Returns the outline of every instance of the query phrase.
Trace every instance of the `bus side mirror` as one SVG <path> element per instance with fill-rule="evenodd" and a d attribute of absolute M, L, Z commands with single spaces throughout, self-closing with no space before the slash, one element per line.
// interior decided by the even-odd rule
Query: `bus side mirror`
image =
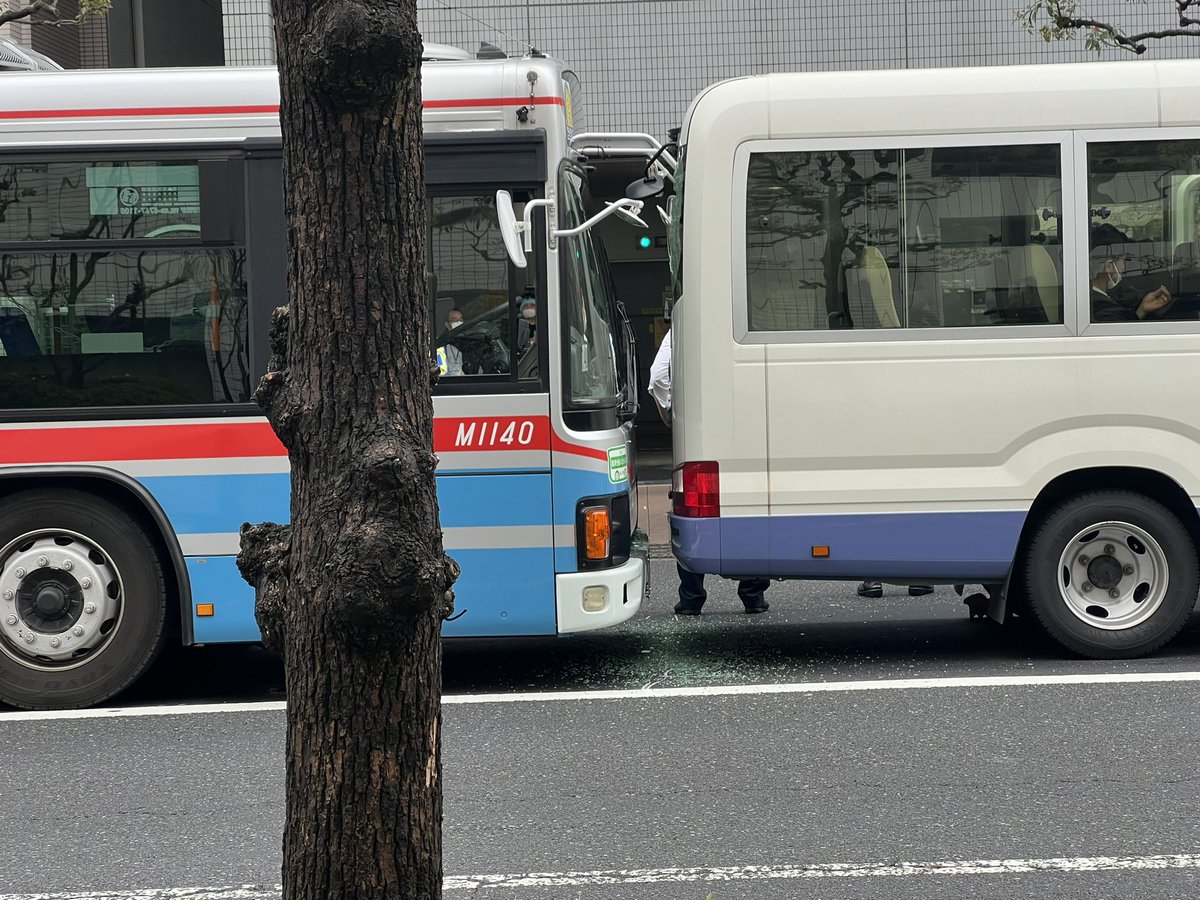
<path fill-rule="evenodd" d="M 627 186 L 626 193 L 627 198 L 638 200 L 647 200 L 652 197 L 660 195 L 666 187 L 664 179 L 653 173 L 648 172 L 645 176 L 634 181 Z"/>
<path fill-rule="evenodd" d="M 507 254 L 515 266 L 522 269 L 527 266 L 526 253 L 532 252 L 532 212 L 539 207 L 551 207 L 550 201 L 541 198 L 525 202 L 523 221 L 518 221 L 512 203 L 511 195 L 506 190 L 499 190 L 496 195 L 497 219 Z M 624 198 L 615 202 L 606 203 L 605 208 L 578 226 L 570 229 L 558 229 L 553 226 L 554 216 L 551 209 L 548 242 L 551 249 L 555 249 L 558 238 L 580 234 L 590 229 L 601 220 L 614 214 L 631 224 L 644 228 L 649 227 L 640 217 L 643 201 L 635 199 Z"/>
<path fill-rule="evenodd" d="M 517 220 L 509 191 L 499 190 L 496 195 L 496 204 L 500 231 L 506 251 L 513 264 L 519 268 L 526 268 L 527 262 L 524 251 L 522 247 L 521 236 L 526 227 L 525 223 Z"/>

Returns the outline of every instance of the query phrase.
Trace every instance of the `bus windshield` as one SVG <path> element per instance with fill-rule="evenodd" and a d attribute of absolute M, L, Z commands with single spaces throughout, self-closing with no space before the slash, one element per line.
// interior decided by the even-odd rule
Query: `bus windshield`
<path fill-rule="evenodd" d="M 616 357 L 611 299 L 598 252 L 591 231 L 560 239 L 561 286 L 564 327 L 564 381 L 567 403 L 574 406 L 593 407 L 615 405 L 618 391 Z M 564 167 L 560 187 L 561 202 L 559 212 L 560 228 L 571 229 L 586 220 L 582 195 L 583 181 L 577 169 Z"/>

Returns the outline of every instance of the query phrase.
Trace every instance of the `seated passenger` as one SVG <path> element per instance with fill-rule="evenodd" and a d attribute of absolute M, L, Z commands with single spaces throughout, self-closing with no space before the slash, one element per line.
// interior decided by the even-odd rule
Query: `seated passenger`
<path fill-rule="evenodd" d="M 1114 245 L 1124 245 L 1129 239 L 1112 225 L 1104 224 L 1092 229 L 1090 262 L 1092 322 L 1139 321 L 1149 318 L 1160 318 L 1175 300 L 1165 284 L 1141 296 L 1137 291 L 1117 290 L 1124 280 L 1125 268 L 1125 254 L 1122 248 Z"/>

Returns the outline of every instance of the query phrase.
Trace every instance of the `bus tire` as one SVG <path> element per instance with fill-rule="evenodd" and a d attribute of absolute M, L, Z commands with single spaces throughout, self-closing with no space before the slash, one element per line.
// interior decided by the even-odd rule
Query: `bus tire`
<path fill-rule="evenodd" d="M 1200 562 L 1188 528 L 1172 511 L 1154 499 L 1129 491 L 1107 490 L 1086 493 L 1063 502 L 1040 521 L 1030 543 L 1024 565 L 1028 605 L 1034 618 L 1051 638 L 1077 655 L 1099 659 L 1135 658 L 1154 652 L 1176 636 L 1188 621 L 1200 588 Z"/>
<path fill-rule="evenodd" d="M 167 607 L 163 564 L 148 534 L 125 509 L 80 490 L 38 489 L 13 494 L 3 499 L 5 510 L 0 519 L 0 701 L 27 709 L 69 709 L 97 704 L 119 693 L 136 680 L 155 659 L 166 637 Z"/>

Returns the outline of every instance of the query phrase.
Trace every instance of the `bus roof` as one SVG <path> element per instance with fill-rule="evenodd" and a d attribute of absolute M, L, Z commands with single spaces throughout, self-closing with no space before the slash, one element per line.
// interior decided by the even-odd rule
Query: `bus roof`
<path fill-rule="evenodd" d="M 728 133 L 732 126 L 743 140 L 766 138 L 836 138 L 918 134 L 1056 130 L 1200 124 L 1200 60 L 1130 61 L 1069 64 L 773 74 L 727 80 L 708 87 L 693 100 L 684 119 L 682 142 L 704 144 L 706 138 Z"/>
<path fill-rule="evenodd" d="M 212 140 L 278 136 L 279 91 L 277 70 L 271 66 L 147 69 L 79 70 L 6 74 L 0 77 L 0 145 L 56 145 L 70 141 L 134 142 L 144 140 L 184 140 L 201 135 Z M 426 131 L 445 131 L 544 128 L 549 133 L 564 131 L 563 112 L 568 106 L 566 79 L 574 77 L 559 61 L 541 56 L 503 59 L 426 61 L 421 68 Z M 522 107 L 532 108 L 532 115 L 518 114 Z"/>

